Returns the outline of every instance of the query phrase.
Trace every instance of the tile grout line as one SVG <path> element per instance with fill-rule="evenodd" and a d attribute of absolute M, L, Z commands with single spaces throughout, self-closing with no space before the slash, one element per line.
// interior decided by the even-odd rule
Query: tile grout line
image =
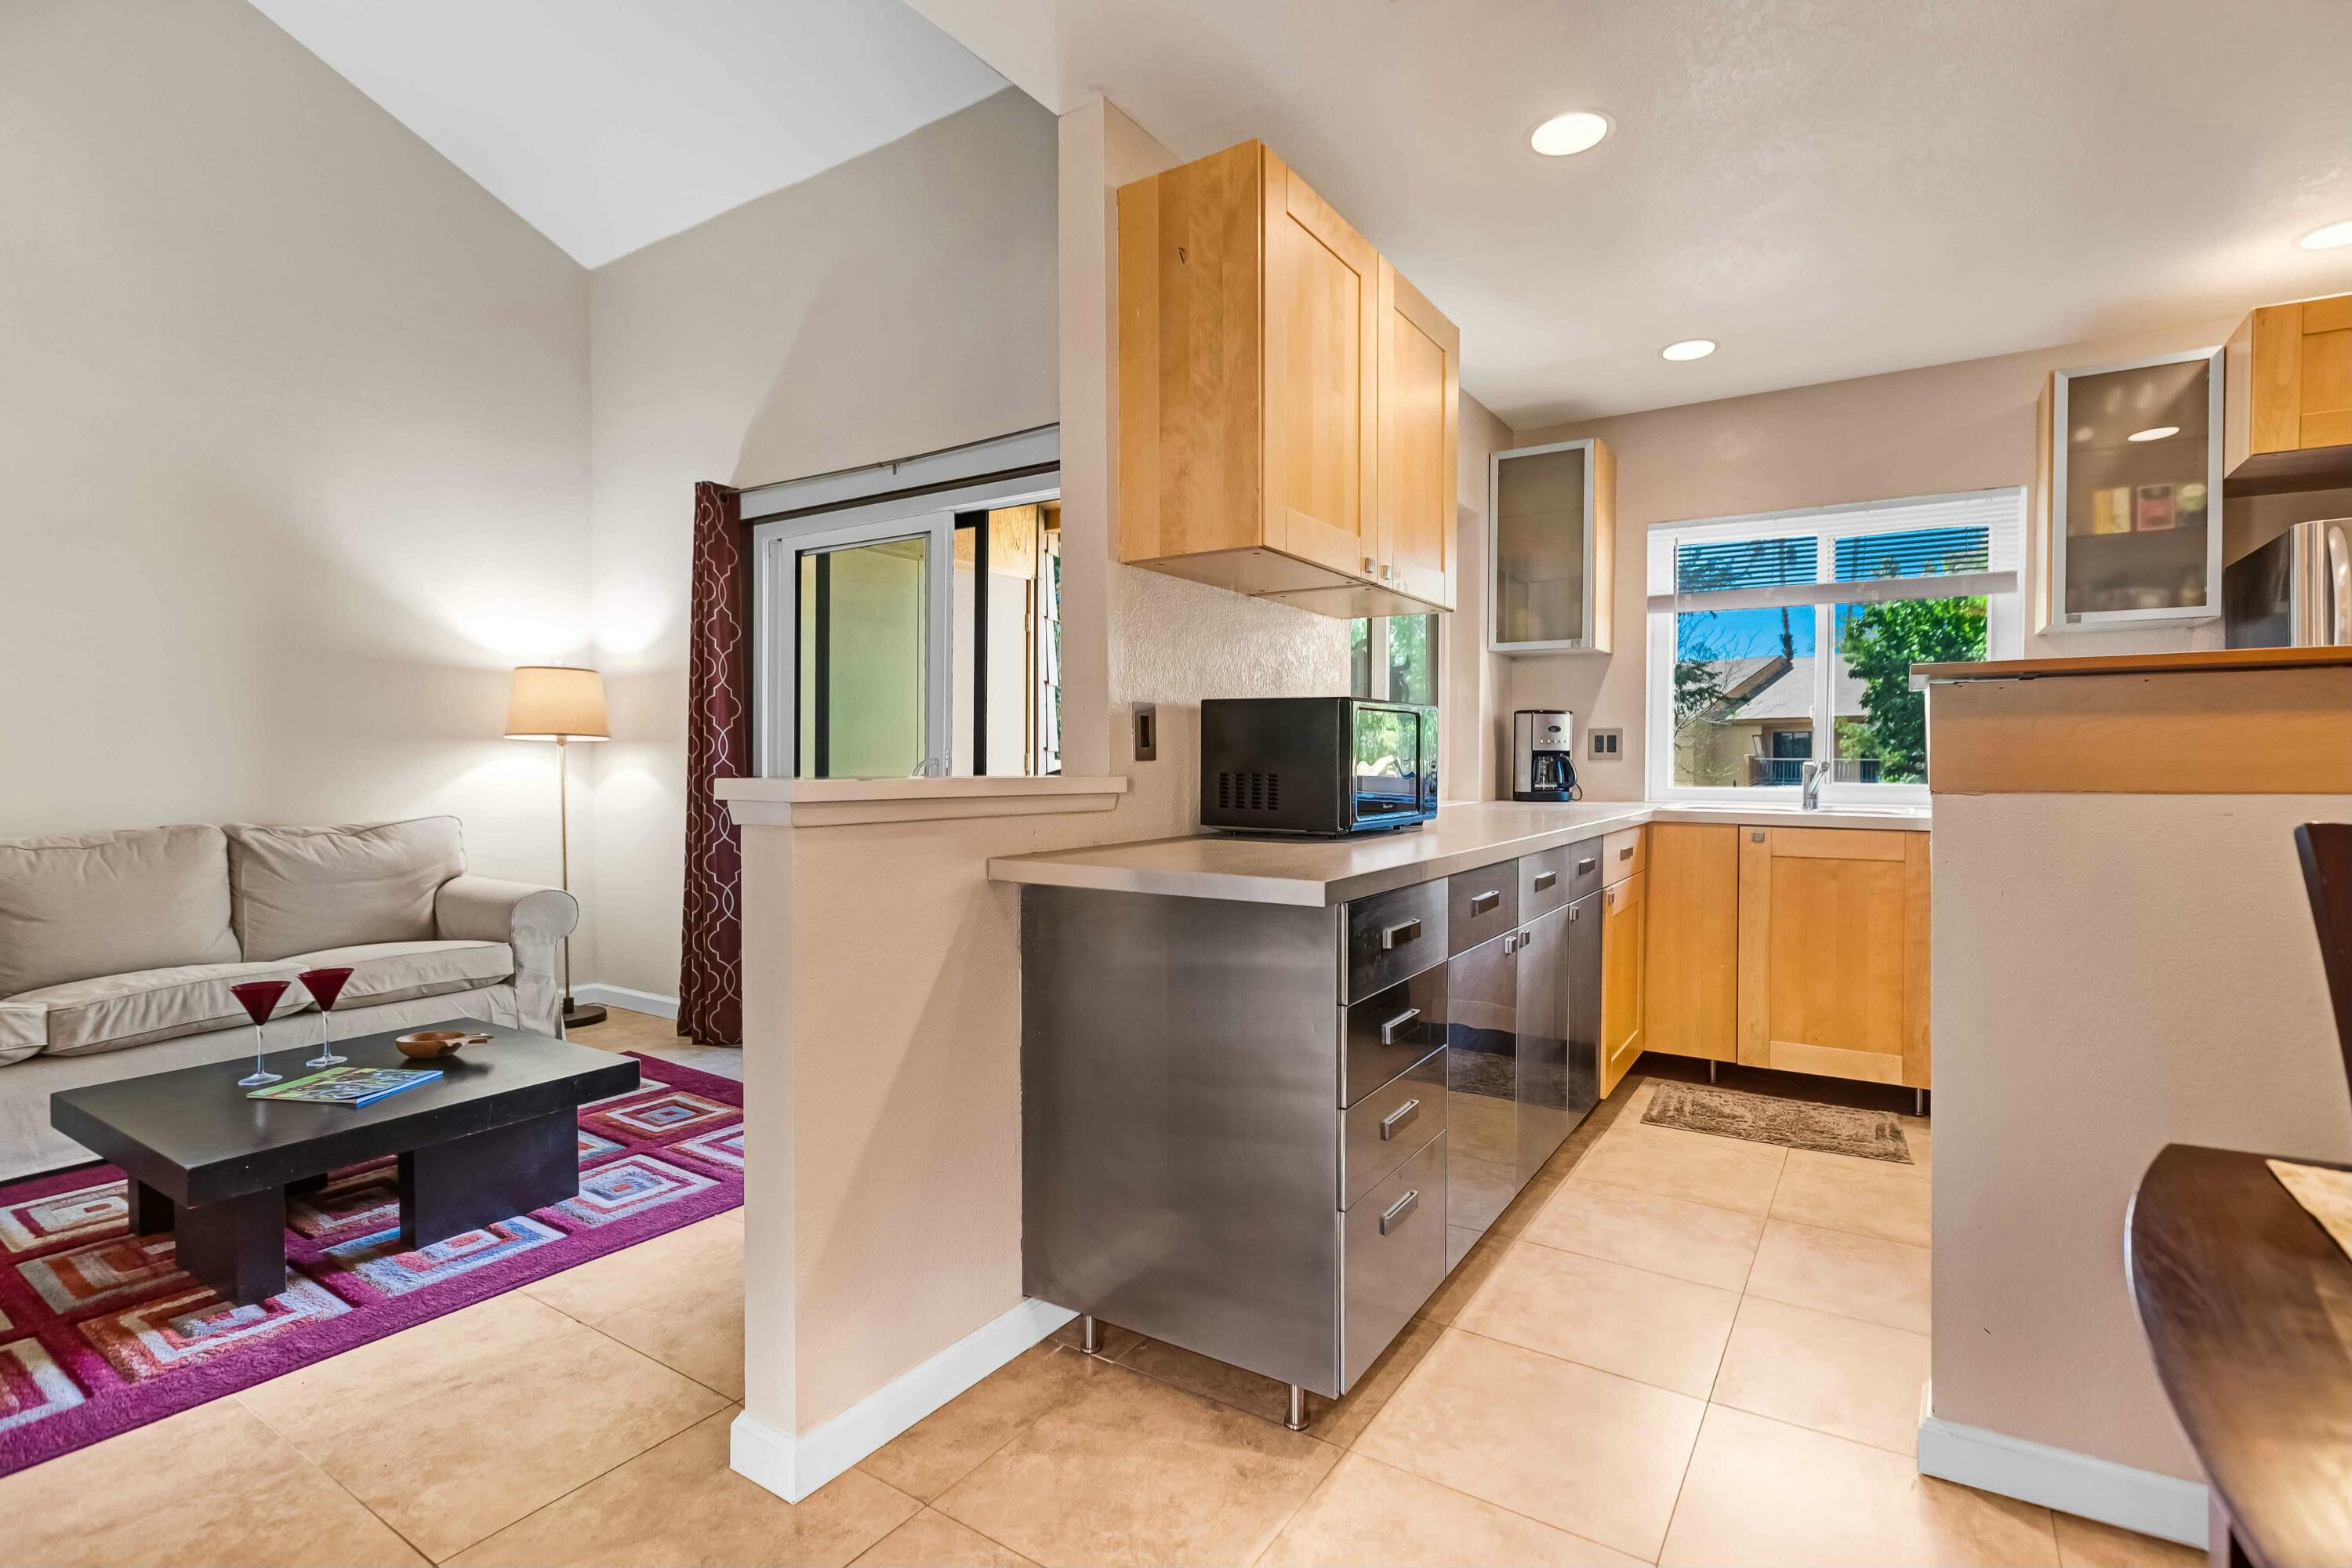
<path fill-rule="evenodd" d="M 608 1332 L 597 1324 L 581 1322 L 581 1326 L 606 1339 L 608 1342 L 638 1356 L 712 1394 L 722 1400 L 724 1405 L 741 1405 L 744 1402 L 744 1395 L 740 1393 L 731 1394 L 716 1387 L 681 1368 L 675 1366 L 660 1358 Z M 550 1303 L 542 1303 L 561 1315 L 571 1316 Z M 696 1417 L 697 1422 L 716 1412 L 705 1412 L 702 1415 Z M 651 1306 L 654 1302 L 645 1302 L 638 1306 Z M 633 1307 L 627 1310 L 634 1311 L 638 1308 Z M 579 1322 L 576 1318 L 572 1321 Z"/>
<path fill-rule="evenodd" d="M 382 1513 L 337 1479 L 289 1435 L 276 1426 L 261 1411 L 245 1404 L 237 1395 L 250 1390 L 240 1390 L 225 1396 L 284 1443 L 328 1485 L 350 1499 L 356 1506 L 374 1518 L 423 1561 L 432 1564 L 438 1562 Z"/>

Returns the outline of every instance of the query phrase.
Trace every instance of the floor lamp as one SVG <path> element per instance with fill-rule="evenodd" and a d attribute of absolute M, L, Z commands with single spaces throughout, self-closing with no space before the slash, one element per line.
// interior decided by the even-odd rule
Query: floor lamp
<path fill-rule="evenodd" d="M 568 747 L 573 741 L 600 742 L 609 739 L 602 678 L 596 670 L 564 667 L 526 666 L 514 668 L 505 736 L 511 739 L 554 740 L 559 751 L 559 825 L 561 883 L 568 892 Z M 604 1022 L 607 1012 L 602 1005 L 579 1005 L 572 998 L 568 935 L 562 943 L 562 1024 L 565 1034 L 572 1028 Z"/>

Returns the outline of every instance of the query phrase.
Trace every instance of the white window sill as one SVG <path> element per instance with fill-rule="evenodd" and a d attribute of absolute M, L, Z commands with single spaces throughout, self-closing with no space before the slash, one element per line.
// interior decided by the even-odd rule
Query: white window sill
<path fill-rule="evenodd" d="M 1111 810 L 1129 787 L 1125 776 L 985 777 L 814 780 L 731 778 L 714 781 L 713 795 L 727 803 L 737 825 L 801 828 L 992 816 L 1102 812 Z"/>

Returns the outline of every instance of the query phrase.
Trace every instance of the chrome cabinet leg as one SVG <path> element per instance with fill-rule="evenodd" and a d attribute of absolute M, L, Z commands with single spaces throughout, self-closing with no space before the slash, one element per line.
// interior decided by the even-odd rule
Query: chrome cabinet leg
<path fill-rule="evenodd" d="M 1291 1431 L 1305 1431 L 1307 1426 L 1307 1391 L 1300 1385 L 1289 1384 L 1287 1409 L 1284 1425 Z"/>
<path fill-rule="evenodd" d="M 1915 1088 L 1915 1116 L 1924 1117 L 1926 1113 L 1926 1100 L 1927 1092 L 1924 1088 Z"/>
<path fill-rule="evenodd" d="M 1715 1059 L 1709 1058 L 1707 1065 L 1708 1081 L 1711 1085 L 1717 1083 L 1718 1064 Z"/>
<path fill-rule="evenodd" d="M 1082 1352 L 1090 1356 L 1099 1355 L 1101 1351 L 1100 1323 L 1095 1316 L 1088 1314 L 1080 1316 L 1080 1341 L 1079 1347 Z"/>

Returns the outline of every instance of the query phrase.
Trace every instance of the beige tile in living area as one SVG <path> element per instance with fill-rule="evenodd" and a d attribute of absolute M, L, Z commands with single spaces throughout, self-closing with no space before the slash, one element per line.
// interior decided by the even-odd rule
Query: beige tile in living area
<path fill-rule="evenodd" d="M 2066 1513 L 2053 1511 L 2061 1568 L 2200 1568 L 2209 1561 L 2206 1552 Z"/>
<path fill-rule="evenodd" d="M 1449 1330 L 1356 1445 L 1354 1451 L 1634 1556 L 1652 1557 L 1663 1538 L 1705 1405 L 1690 1397 L 1458 1330 Z"/>
<path fill-rule="evenodd" d="M 1357 1454 L 1343 1459 L 1259 1561 L 1261 1568 L 1313 1568 L 1343 1564 L 1357 1568 L 1487 1568 L 1493 1565 L 1556 1565 L 1559 1568 L 1633 1568 L 1642 1561 Z"/>
<path fill-rule="evenodd" d="M 1759 1215 L 1577 1177 L 1562 1184 L 1521 1234 L 1524 1240 L 1735 1291 L 1746 1281 L 1765 1222 Z"/>
<path fill-rule="evenodd" d="M 1840 1155 L 1791 1150 L 1770 1205 L 1770 1217 L 1866 1235 L 1923 1247 L 1930 1244 L 1929 1181 L 1897 1165 Z"/>
<path fill-rule="evenodd" d="M 1930 1373 L 1929 1336 L 1749 1296 L 1743 1300 L 1712 1394 L 1713 1401 L 1909 1456 L 1915 1450 L 1922 1389 Z"/>
<path fill-rule="evenodd" d="M 674 1301 L 716 1293 L 730 1295 L 740 1307 L 743 1235 L 737 1210 L 690 1224 L 520 1287 L 521 1290 L 579 1321 L 594 1324 L 654 1301 Z"/>
<path fill-rule="evenodd" d="M 1709 1407 L 1659 1562 L 1675 1568 L 1747 1568 L 1785 1564 L 1791 1568 L 2048 1568 L 2058 1560 L 2048 1510 L 1919 1475 L 1911 1458 L 1717 1405 Z"/>
<path fill-rule="evenodd" d="M 1578 1177 L 1761 1215 L 1768 1213 L 1786 1152 L 1781 1147 L 1621 1121 L 1599 1140 L 1576 1168 Z"/>
<path fill-rule="evenodd" d="M 236 1396 L 429 1556 L 446 1558 L 692 1425 L 728 1403 L 709 1389 L 520 1292 L 499 1296 L 257 1386 Z"/>
<path fill-rule="evenodd" d="M 634 1568 L 711 1563 L 842 1565 L 881 1541 L 918 1511 L 918 1502 L 861 1471 L 849 1470 L 793 1506 L 729 1468 L 729 1426 L 739 1410 L 730 1406 L 590 1481 L 478 1543 L 455 1560 L 465 1568 L 526 1568 L 560 1563 L 571 1568 Z"/>
<path fill-rule="evenodd" d="M 1927 1249 L 1876 1237 L 1775 1219 L 1768 1222 L 1746 1289 L 1748 1294 L 1924 1333 L 1930 1330 L 1930 1255 Z"/>
<path fill-rule="evenodd" d="M 1522 1242 L 1513 1245 L 1483 1289 L 1455 1320 L 1455 1328 L 1505 1341 L 1702 1399 L 1706 1397 L 1740 1301 L 1738 1293 L 1592 1258 Z"/>
<path fill-rule="evenodd" d="M 656 1300 L 599 1322 L 596 1330 L 734 1401 L 742 1398 L 744 1379 L 743 1298 L 739 1273 L 730 1288 L 720 1285 L 670 1300 Z"/>
<path fill-rule="evenodd" d="M 1048 1342 L 1032 1347 L 859 1462 L 859 1468 L 927 1502 L 964 1477 L 1039 1416 L 1075 1399 L 1110 1363 Z"/>
<path fill-rule="evenodd" d="M 242 1405 L 222 1398 L 0 1479 L 0 1563 L 62 1568 L 71 1565 L 277 1564 L 423 1564 L 413 1548 Z"/>
<path fill-rule="evenodd" d="M 1043 1564 L 1228 1563 L 1251 1562 L 1265 1549 L 1339 1456 L 1333 1447 L 1118 1366 L 1109 1366 L 1079 1396 L 1039 1418 L 933 1504 L 938 1510 Z"/>
<path fill-rule="evenodd" d="M 1029 1560 L 936 1510 L 928 1508 L 893 1531 L 855 1561 L 855 1568 L 937 1568 L 951 1564 L 958 1568 L 1030 1568 Z"/>

